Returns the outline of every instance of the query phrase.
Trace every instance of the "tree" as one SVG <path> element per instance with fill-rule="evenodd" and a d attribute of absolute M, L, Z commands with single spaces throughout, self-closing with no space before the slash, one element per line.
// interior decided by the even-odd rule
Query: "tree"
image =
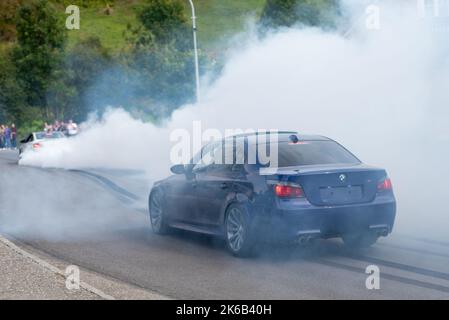
<path fill-rule="evenodd" d="M 334 28 L 336 25 L 336 17 L 340 15 L 339 0 L 267 0 L 260 19 L 259 24 L 263 30 L 274 29 L 281 27 L 291 27 L 297 24 L 308 26 L 327 28 Z"/>
<path fill-rule="evenodd" d="M 61 15 L 59 16 L 53 6 L 45 0 L 28 1 L 19 8 L 16 20 L 17 38 L 17 45 L 14 51 L 13 58 L 16 70 L 16 77 L 26 95 L 26 101 L 28 105 L 44 109 L 48 117 L 50 117 L 47 101 L 47 90 L 55 76 L 54 70 L 60 66 L 64 52 L 64 46 L 66 38 L 66 34 L 65 25 Z"/>
<path fill-rule="evenodd" d="M 128 38 L 131 48 L 127 61 L 130 77 L 134 84 L 134 92 L 139 96 L 141 101 L 150 101 L 167 107 L 169 112 L 178 106 L 194 98 L 195 81 L 192 34 L 191 29 L 187 22 L 182 2 L 178 0 L 154 0 L 148 2 L 141 10 L 138 15 L 140 26 L 129 31 Z M 153 114 L 160 116 L 160 112 L 153 110 Z"/>
<path fill-rule="evenodd" d="M 137 77 L 137 89 L 136 93 L 140 95 L 149 95 L 155 100 L 173 107 L 178 106 L 193 96 L 194 92 L 194 70 L 193 55 L 192 51 L 178 51 L 172 43 L 171 45 L 157 46 L 152 50 L 149 48 L 141 48 L 133 53 L 133 58 L 130 62 L 130 67 L 134 70 L 138 70 Z"/>
<path fill-rule="evenodd" d="M 148 3 L 138 15 L 138 19 L 144 28 L 154 36 L 153 40 L 160 44 L 175 43 L 179 50 L 189 48 L 185 45 L 191 40 L 190 33 L 190 29 L 187 23 L 187 19 L 184 12 L 184 7 L 181 1 L 177 0 L 151 0 Z"/>
<path fill-rule="evenodd" d="M 11 59 L 10 50 L 3 49 L 0 53 L 0 117 L 3 117 L 2 123 L 6 119 L 17 122 L 23 120 L 24 108 L 24 92 L 16 81 L 15 72 L 16 74 L 15 67 Z"/>
<path fill-rule="evenodd" d="M 106 48 L 103 47 L 99 38 L 93 36 L 79 41 L 70 51 L 66 53 L 62 67 L 55 70 L 55 79 L 48 89 L 48 104 L 53 109 L 53 113 L 58 119 L 71 118 L 80 121 L 84 120 L 89 111 L 89 105 L 91 105 L 90 97 L 87 97 L 88 92 L 111 66 L 112 59 L 109 54 Z"/>

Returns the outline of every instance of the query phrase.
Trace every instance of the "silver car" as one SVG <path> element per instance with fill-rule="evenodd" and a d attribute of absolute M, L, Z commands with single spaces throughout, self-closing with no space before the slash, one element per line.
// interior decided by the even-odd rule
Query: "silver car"
<path fill-rule="evenodd" d="M 30 134 L 24 139 L 20 141 L 21 144 L 19 148 L 19 158 L 21 158 L 23 153 L 29 151 L 38 151 L 45 145 L 45 141 L 56 139 L 64 138 L 66 136 L 62 132 L 57 131 L 53 132 L 34 132 Z"/>

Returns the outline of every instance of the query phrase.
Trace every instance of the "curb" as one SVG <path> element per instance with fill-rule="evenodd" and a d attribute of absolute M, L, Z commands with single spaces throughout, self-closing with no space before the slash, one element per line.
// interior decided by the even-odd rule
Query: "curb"
<path fill-rule="evenodd" d="M 63 271 L 47 262 L 36 256 L 22 249 L 9 240 L 4 237 L 0 234 L 0 242 L 2 243 L 15 252 L 20 255 L 27 258 L 45 269 L 51 271 L 51 272 L 61 276 L 65 279 L 67 277 Z M 96 295 L 103 299 L 108 300 L 115 300 L 115 298 L 88 284 L 80 281 L 80 287 L 91 293 Z"/>

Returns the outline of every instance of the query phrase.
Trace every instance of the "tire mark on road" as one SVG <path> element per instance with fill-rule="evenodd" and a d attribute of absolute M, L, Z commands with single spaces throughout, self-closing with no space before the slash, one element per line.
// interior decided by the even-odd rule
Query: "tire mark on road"
<path fill-rule="evenodd" d="M 398 282 L 405 284 L 416 286 L 423 288 L 435 290 L 449 294 L 449 287 L 441 285 L 430 283 L 424 281 L 407 278 L 386 273 L 382 273 L 382 277 L 386 279 Z M 357 273 L 365 274 L 365 269 L 357 267 L 347 265 L 340 263 L 322 259 L 324 260 L 318 259 L 320 260 L 314 260 L 315 263 L 332 267 Z"/>
<path fill-rule="evenodd" d="M 430 244 L 432 244 L 447 247 L 449 247 L 449 242 L 442 241 L 440 240 L 436 240 L 420 237 L 402 234 L 398 234 L 398 236 L 405 238 L 411 239 L 412 240 Z"/>
<path fill-rule="evenodd" d="M 82 170 L 75 170 L 73 169 L 68 171 L 74 172 L 98 180 L 103 185 L 119 194 L 128 198 L 131 200 L 136 201 L 140 200 L 140 197 L 122 187 L 121 187 L 109 179 L 97 174 Z"/>
<path fill-rule="evenodd" d="M 428 250 L 422 249 L 417 249 L 409 247 L 405 247 L 405 246 L 388 243 L 378 243 L 377 246 L 381 246 L 389 248 L 391 248 L 408 251 L 417 253 L 422 254 L 431 255 L 445 258 L 449 258 L 449 254 L 436 252 Z"/>
<path fill-rule="evenodd" d="M 449 274 L 447 273 L 436 271 L 410 265 L 400 263 L 367 256 L 352 254 L 342 254 L 341 256 L 349 258 L 354 260 L 363 261 L 374 264 L 393 268 L 422 275 L 440 279 L 449 281 Z"/>

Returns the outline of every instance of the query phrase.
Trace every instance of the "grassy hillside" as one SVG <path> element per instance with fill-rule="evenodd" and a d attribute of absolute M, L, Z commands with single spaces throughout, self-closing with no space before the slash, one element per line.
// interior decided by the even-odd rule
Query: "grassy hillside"
<path fill-rule="evenodd" d="M 139 61 L 137 52 L 127 52 L 119 59 L 113 56 L 120 53 L 127 45 L 124 34 L 129 26 L 138 26 L 137 16 L 141 8 L 149 0 L 49 0 L 63 17 L 66 6 L 72 3 L 79 5 L 81 12 L 81 29 L 68 31 L 68 48 L 62 52 L 65 64 L 55 63 L 52 70 L 48 70 L 49 57 L 56 57 L 56 53 L 48 47 L 43 47 L 44 54 L 34 50 L 29 54 L 27 45 L 34 47 L 34 38 L 22 34 L 24 41 L 21 45 L 14 43 L 15 32 L 8 39 L 5 35 L 6 28 L 1 29 L 0 54 L 0 70 L 0 118 L 13 120 L 24 130 L 29 131 L 36 121 L 51 121 L 55 119 L 72 118 L 78 121 L 83 121 L 90 110 L 102 110 L 104 105 L 125 105 L 129 111 L 142 117 L 156 118 L 168 115 L 170 111 L 194 99 L 194 75 L 191 71 L 193 62 L 186 52 L 162 45 L 159 51 L 147 52 L 149 59 Z M 220 71 L 222 52 L 227 42 L 223 41 L 244 30 L 246 23 L 251 19 L 258 19 L 267 0 L 193 0 L 197 10 L 199 46 L 206 53 L 203 64 L 207 70 L 216 72 Z M 21 24 L 25 23 L 31 31 L 42 30 L 42 25 L 22 14 L 17 16 Z M 12 47 L 27 54 L 27 59 L 21 59 L 14 62 L 10 55 Z M 53 11 L 44 2 L 41 6 L 34 6 L 34 13 L 42 15 Z M 47 42 L 54 37 L 64 33 L 62 29 L 51 25 L 56 31 L 44 37 Z M 16 7 L 9 7 L 8 13 L 15 13 L 23 0 L 7 0 Z M 188 0 L 182 0 L 186 17 L 191 18 L 191 8 Z M 102 45 L 95 41 L 79 41 L 88 39 L 93 36 L 98 37 Z M 28 73 L 29 61 L 33 62 L 36 67 Z M 5 12 L 3 4 L 5 0 L 0 0 L 0 11 Z M 32 100 L 34 96 L 42 97 L 41 101 Z M 101 75 L 101 86 L 95 85 Z M 110 68 L 112 72 L 106 72 L 111 65 L 118 68 Z M 107 2 L 114 4 L 107 8 Z M 12 19 L 12 27 L 16 19 Z"/>
<path fill-rule="evenodd" d="M 198 33 L 200 44 L 203 48 L 213 48 L 224 38 L 228 37 L 242 30 L 248 18 L 254 16 L 259 17 L 266 0 L 194 0 L 197 12 Z M 104 7 L 90 8 L 81 8 L 81 30 L 69 31 L 69 46 L 74 44 L 80 39 L 93 35 L 98 36 L 105 47 L 117 51 L 125 45 L 123 34 L 128 24 L 136 24 L 136 9 L 141 5 L 143 1 L 131 1 L 116 1 L 114 6 L 112 15 L 106 15 L 103 11 Z M 191 10 L 188 1 L 186 0 L 186 16 L 191 17 Z"/>

